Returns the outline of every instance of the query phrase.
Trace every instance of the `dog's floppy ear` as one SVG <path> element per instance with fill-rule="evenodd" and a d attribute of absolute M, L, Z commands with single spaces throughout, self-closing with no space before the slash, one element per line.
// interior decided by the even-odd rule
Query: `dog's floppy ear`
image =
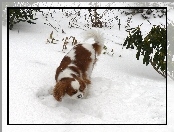
<path fill-rule="evenodd" d="M 64 97 L 65 93 L 66 93 L 67 83 L 63 81 L 58 81 L 60 82 L 57 82 L 54 88 L 53 93 L 54 98 L 58 101 L 62 101 L 62 97 Z"/>
<path fill-rule="evenodd" d="M 83 79 L 83 81 L 87 84 L 91 84 L 91 81 L 87 79 Z"/>

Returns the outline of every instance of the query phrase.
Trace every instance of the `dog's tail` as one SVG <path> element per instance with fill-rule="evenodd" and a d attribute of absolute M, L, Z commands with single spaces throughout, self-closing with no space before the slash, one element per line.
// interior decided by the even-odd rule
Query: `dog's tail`
<path fill-rule="evenodd" d="M 102 47 L 104 46 L 104 40 L 103 33 L 102 33 L 98 30 L 99 31 L 92 29 L 88 30 L 84 33 L 84 39 L 85 41 L 91 38 L 94 38 L 95 43 L 96 43 Z"/>

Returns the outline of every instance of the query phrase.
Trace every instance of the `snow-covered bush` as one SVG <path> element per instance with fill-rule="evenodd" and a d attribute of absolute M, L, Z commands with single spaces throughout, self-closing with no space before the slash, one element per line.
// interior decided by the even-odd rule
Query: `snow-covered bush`
<path fill-rule="evenodd" d="M 2 2 L 2 24 L 5 25 L 7 24 L 7 7 L 31 7 L 33 3 L 34 4 L 36 2 Z"/>
<path fill-rule="evenodd" d="M 152 17 L 157 18 L 155 17 L 160 17 L 160 18 L 166 15 L 167 10 L 165 9 L 127 9 L 123 11 L 125 12 L 124 13 L 127 15 L 132 15 L 141 14 L 142 18 L 145 19 L 150 19 Z"/>
<path fill-rule="evenodd" d="M 9 10 L 9 15 L 8 13 L 9 21 L 9 29 L 12 30 L 14 25 L 15 24 L 21 22 L 27 22 L 31 24 L 36 24 L 36 23 L 32 21 L 37 19 L 39 19 L 34 17 L 34 12 L 36 12 L 40 10 L 38 9 L 22 9 L 16 8 L 12 8 L 10 9 Z"/>
<path fill-rule="evenodd" d="M 129 37 L 128 35 L 123 45 L 124 46 L 126 46 L 126 48 L 130 48 L 133 49 L 136 47 L 137 52 L 136 57 L 138 61 L 141 54 L 142 55 L 144 56 L 143 60 L 143 64 L 144 64 L 148 65 L 150 63 L 157 72 L 163 76 L 166 77 L 166 47 L 166 28 L 162 27 L 158 25 L 159 26 L 154 26 L 148 34 L 143 40 L 142 36 L 141 31 L 139 26 L 131 31 L 131 34 L 129 31 Z"/>

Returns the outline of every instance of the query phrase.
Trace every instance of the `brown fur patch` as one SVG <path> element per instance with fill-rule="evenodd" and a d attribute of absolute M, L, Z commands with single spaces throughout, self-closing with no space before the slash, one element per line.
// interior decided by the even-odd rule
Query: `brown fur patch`
<path fill-rule="evenodd" d="M 80 77 L 80 71 L 77 67 L 73 66 L 69 66 L 69 68 L 73 71 Z"/>
<path fill-rule="evenodd" d="M 75 77 L 75 76 L 79 77 L 83 79 L 84 83 L 88 84 L 92 83 L 87 79 L 86 73 L 82 73 L 82 77 L 80 74 L 80 71 L 77 67 L 73 66 L 69 66 L 70 69 L 76 73 L 76 75 L 74 76 L 74 74 L 71 75 L 74 77 Z M 78 78 L 78 80 L 79 80 L 79 79 Z"/>
<path fill-rule="evenodd" d="M 74 78 L 70 78 L 66 77 L 68 78 L 63 78 L 59 81 L 57 82 L 54 88 L 53 93 L 54 98 L 58 101 L 61 101 L 62 100 L 62 96 L 63 98 L 66 92 L 69 96 L 75 95 L 73 94 L 77 93 L 77 90 L 73 89 L 71 85 L 71 82 L 76 80 Z"/>
<path fill-rule="evenodd" d="M 81 45 L 83 44 L 81 44 L 77 45 L 75 48 L 74 46 L 75 52 L 75 57 L 76 59 L 72 62 L 81 70 L 82 74 L 82 76 L 85 80 L 86 78 L 86 72 L 89 66 L 92 61 L 92 58 L 89 56 L 91 56 L 91 52 L 86 49 Z"/>
<path fill-rule="evenodd" d="M 100 55 L 103 47 L 102 47 L 97 43 L 96 43 L 92 44 L 92 45 L 94 49 L 98 56 L 99 55 Z"/>

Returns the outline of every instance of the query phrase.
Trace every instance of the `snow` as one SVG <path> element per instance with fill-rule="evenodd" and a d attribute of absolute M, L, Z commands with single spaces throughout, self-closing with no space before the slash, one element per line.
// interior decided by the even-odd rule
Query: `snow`
<path fill-rule="evenodd" d="M 83 131 L 87 132 L 92 130 L 95 131 L 107 132 L 111 131 L 124 132 L 137 132 L 135 131 L 150 132 L 158 131 L 161 132 L 173 132 L 174 128 L 172 122 L 174 122 L 174 114 L 173 107 L 174 101 L 172 92 L 174 94 L 173 86 L 174 82 L 168 78 L 168 122 L 168 126 L 160 125 L 161 124 L 166 124 L 166 79 L 165 79 L 155 71 L 151 65 L 145 66 L 141 56 L 139 61 L 136 58 L 136 50 L 124 49 L 120 44 L 122 44 L 128 34 L 125 30 L 124 26 L 127 24 L 127 17 L 119 12 L 116 12 L 112 15 L 117 15 L 121 21 L 121 30 L 119 30 L 117 23 L 112 29 L 106 28 L 100 29 L 104 34 L 108 54 L 101 54 L 93 70 L 91 77 L 92 84 L 90 86 L 88 95 L 85 99 L 75 100 L 66 98 L 61 102 L 57 102 L 50 93 L 50 91 L 55 84 L 55 72 L 64 55 L 66 55 L 72 47 L 71 42 L 67 45 L 68 49 L 63 51 L 62 50 L 63 43 L 62 39 L 71 36 L 75 36 L 78 42 L 83 42 L 82 34 L 83 30 L 80 28 L 87 29 L 82 26 L 84 22 L 81 18 L 81 23 L 77 23 L 82 27 L 76 29 L 74 28 L 68 28 L 67 19 L 61 19 L 60 25 L 67 34 L 62 34 L 60 28 L 58 33 L 52 28 L 44 24 L 45 18 L 40 14 L 36 15 L 40 18 L 36 21 L 37 25 L 31 25 L 27 23 L 20 23 L 15 25 L 13 30 L 9 31 L 9 124 L 160 124 L 155 126 L 84 126 L 80 125 L 76 126 L 19 126 L 6 126 L 6 118 L 7 112 L 6 108 L 7 104 L 6 100 L 7 96 L 6 68 L 7 60 L 6 56 L 7 52 L 6 32 L 6 27 L 2 26 L 2 39 L 3 84 L 2 88 L 3 124 L 3 130 L 7 132 L 13 131 L 16 132 L 23 131 L 27 132 L 34 131 L 42 132 L 49 131 L 53 132 L 60 131 L 68 132 Z M 129 26 L 134 28 L 142 23 L 141 30 L 144 37 L 150 30 L 152 26 L 160 24 L 165 25 L 166 19 L 165 17 L 160 18 L 150 18 L 151 25 L 140 17 L 140 15 L 134 15 Z M 46 41 L 52 31 L 55 38 L 59 40 L 56 44 L 46 44 Z M 51 24 L 56 24 L 55 20 L 49 19 Z M 112 48 L 114 51 L 114 56 L 110 52 Z M 58 14 L 55 19 L 59 17 L 59 12 Z M 90 39 L 88 43 L 93 42 Z M 43 10 L 46 12 L 49 10 Z"/>

